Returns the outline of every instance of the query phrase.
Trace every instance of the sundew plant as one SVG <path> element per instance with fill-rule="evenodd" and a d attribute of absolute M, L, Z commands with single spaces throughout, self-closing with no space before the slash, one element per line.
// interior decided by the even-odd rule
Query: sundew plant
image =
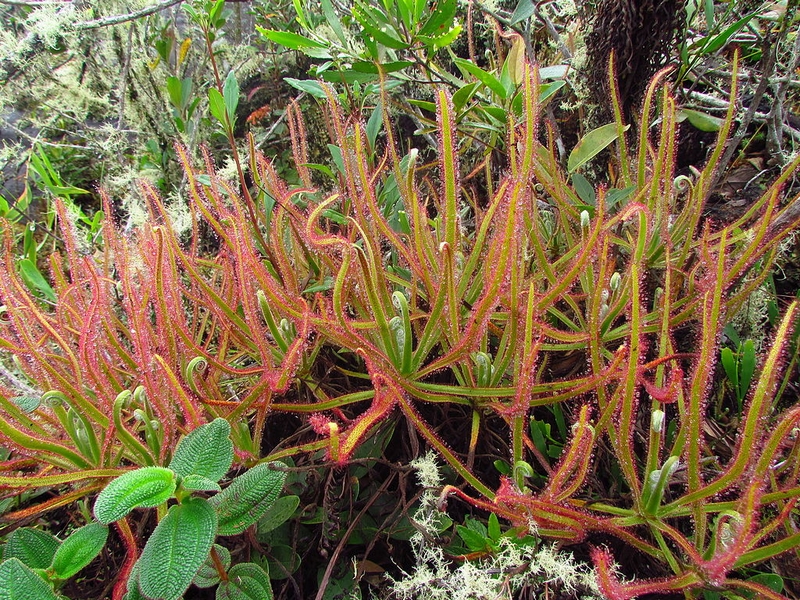
<path fill-rule="evenodd" d="M 340 160 L 321 186 L 308 163 L 306 132 L 297 106 L 290 109 L 293 154 L 300 185 L 288 185 L 251 139 L 247 178 L 233 185 L 219 178 L 209 155 L 199 164 L 177 145 L 190 193 L 192 237 L 186 242 L 176 232 L 156 190 L 140 184 L 151 210 L 150 221 L 128 234 L 109 217 L 103 224 L 101 251 L 87 255 L 75 241 L 75 228 L 59 205 L 63 249 L 48 257 L 54 304 L 34 293 L 18 276 L 8 232 L 0 275 L 0 338 L 5 376 L 0 379 L 0 435 L 10 454 L 0 484 L 15 493 L 49 486 L 59 493 L 6 515 L 6 519 L 31 517 L 91 496 L 132 468 L 169 466 L 182 436 L 218 418 L 229 422 L 235 467 L 301 457 L 338 472 L 359 460 L 358 451 L 377 436 L 405 429 L 418 449 L 432 448 L 455 479 L 440 491 L 440 507 L 457 501 L 494 515 L 517 534 L 588 546 L 600 591 L 614 600 L 661 592 L 695 597 L 702 589 L 780 599 L 781 594 L 741 574 L 799 546 L 793 511 L 800 491 L 797 430 L 800 408 L 783 396 L 790 373 L 783 366 L 796 355 L 797 302 L 785 303 L 736 420 L 728 424 L 729 446 L 711 435 L 709 403 L 723 328 L 767 279 L 781 244 L 800 221 L 784 188 L 800 167 L 800 157 L 734 222 L 714 224 L 702 216 L 735 115 L 736 84 L 709 163 L 690 178 L 675 175 L 676 104 L 659 73 L 650 84 L 634 136 L 616 102 L 616 187 L 594 186 L 563 172 L 550 132 L 539 126 L 540 83 L 536 67 L 522 63 L 517 101 L 510 104 L 507 170 L 484 190 L 463 186 L 452 96 L 444 88 L 436 92 L 438 150 L 433 164 L 423 164 L 416 149 L 401 155 L 388 112 L 383 113 L 385 143 L 368 134 L 360 115 L 347 113 L 327 86 L 327 114 Z M 663 569 L 664 577 L 618 578 L 612 548 L 629 547 Z M 539 444 L 544 413 L 564 419 L 563 450 L 550 454 Z M 143 544 L 131 532 L 131 514 L 116 521 L 134 555 Z M 226 119 L 225 95 L 220 91 L 219 120 Z M 302 424 L 283 438 L 288 423 Z"/>

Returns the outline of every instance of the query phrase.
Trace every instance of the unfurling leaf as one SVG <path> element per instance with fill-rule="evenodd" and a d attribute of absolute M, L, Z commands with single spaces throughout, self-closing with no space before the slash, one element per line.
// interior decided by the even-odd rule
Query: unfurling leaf
<path fill-rule="evenodd" d="M 275 470 L 272 465 L 280 463 L 261 463 L 233 480 L 229 486 L 220 493 L 212 497 L 209 502 L 214 506 L 219 517 L 219 525 L 218 534 L 226 536 L 242 533 L 245 529 L 260 519 L 263 514 L 272 506 L 280 493 L 287 473 Z"/>
<path fill-rule="evenodd" d="M 167 600 L 178 600 L 189 586 L 210 552 L 217 530 L 217 516 L 209 502 L 201 498 L 189 498 L 181 504 L 172 506 L 167 514 L 158 525 L 146 544 L 139 561 L 139 589 L 145 597 Z"/>
<path fill-rule="evenodd" d="M 94 514 L 98 521 L 105 524 L 109 524 L 124 517 L 133 509 L 139 507 L 152 507 L 157 506 L 171 497 L 176 487 L 176 476 L 172 470 L 161 467 L 145 467 L 126 473 L 110 482 L 106 488 L 99 494 L 94 507 Z"/>

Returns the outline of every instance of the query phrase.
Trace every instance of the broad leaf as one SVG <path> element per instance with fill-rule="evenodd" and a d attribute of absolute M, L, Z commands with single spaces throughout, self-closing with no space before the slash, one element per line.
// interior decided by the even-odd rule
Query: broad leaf
<path fill-rule="evenodd" d="M 146 544 L 139 561 L 139 589 L 144 596 L 166 600 L 178 600 L 189 586 L 208 556 L 216 534 L 217 526 L 217 518 L 213 508 L 206 499 L 199 498 L 190 498 L 178 505 L 173 506 L 155 529 Z"/>
<path fill-rule="evenodd" d="M 218 482 L 230 469 L 234 456 L 233 445 L 230 439 L 230 424 L 224 419 L 218 418 L 210 423 L 198 427 L 181 440 L 168 467 L 181 477 L 196 475 Z"/>
<path fill-rule="evenodd" d="M 89 523 L 75 531 L 61 543 L 53 559 L 52 566 L 55 576 L 60 579 L 68 579 L 85 567 L 100 553 L 105 545 L 108 535 L 108 527 L 100 523 Z"/>
<path fill-rule="evenodd" d="M 18 263 L 20 274 L 27 286 L 32 290 L 38 290 L 46 299 L 55 304 L 57 300 L 55 293 L 50 285 L 41 273 L 34 262 L 27 258 L 23 258 Z"/>
<path fill-rule="evenodd" d="M 61 542 L 54 536 L 46 532 L 31 528 L 20 528 L 10 534 L 4 547 L 3 558 L 16 558 L 29 567 L 35 569 L 44 569 L 49 567 Z"/>
<path fill-rule="evenodd" d="M 273 596 L 269 576 L 263 568 L 253 563 L 240 563 L 231 568 L 228 574 L 228 581 L 221 583 L 216 594 L 216 600 L 272 600 Z"/>
<path fill-rule="evenodd" d="M 233 480 L 227 488 L 209 500 L 216 510 L 219 517 L 218 535 L 236 535 L 241 533 L 248 527 L 260 519 L 264 514 L 275 502 L 281 491 L 286 473 L 272 469 L 272 465 L 277 463 L 261 463 Z"/>
<path fill-rule="evenodd" d="M 612 123 L 602 126 L 591 131 L 584 136 L 570 154 L 568 161 L 568 169 L 570 173 L 575 171 L 593 158 L 618 138 L 618 129 L 616 123 Z M 630 127 L 629 125 L 624 129 L 626 130 Z"/>
<path fill-rule="evenodd" d="M 507 96 L 507 90 L 496 77 L 476 65 L 471 61 L 454 57 L 453 62 L 463 71 L 472 75 L 494 92 L 498 96 L 504 100 Z"/>
<path fill-rule="evenodd" d="M 226 125 L 226 121 L 225 116 L 226 112 L 225 103 L 223 96 L 216 88 L 210 88 L 208 92 L 209 98 L 209 109 L 212 115 L 224 126 Z"/>
<path fill-rule="evenodd" d="M 175 473 L 167 468 L 151 466 L 142 468 L 126 473 L 110 482 L 97 498 L 94 508 L 95 517 L 102 523 L 108 524 L 122 518 L 135 508 L 140 507 L 154 507 L 164 502 L 171 497 L 176 487 L 176 480 Z"/>
<path fill-rule="evenodd" d="M 258 522 L 258 533 L 261 534 L 274 530 L 288 520 L 294 513 L 300 502 L 300 498 L 295 495 L 290 495 L 278 498 L 268 512 Z"/>
<path fill-rule="evenodd" d="M 206 588 L 214 586 L 220 582 L 220 575 L 210 553 L 191 582 L 192 584 L 200 588 Z M 218 544 L 214 544 L 213 548 L 226 572 L 231 567 L 231 555 L 228 549 Z"/>
<path fill-rule="evenodd" d="M 0 565 L 0 597 L 4 600 L 58 600 L 57 596 L 45 581 L 17 558 L 9 558 Z"/>

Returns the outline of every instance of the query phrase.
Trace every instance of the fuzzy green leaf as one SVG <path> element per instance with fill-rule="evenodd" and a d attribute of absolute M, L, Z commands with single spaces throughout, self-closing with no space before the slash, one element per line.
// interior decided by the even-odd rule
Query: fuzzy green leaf
<path fill-rule="evenodd" d="M 122 518 L 135 508 L 140 507 L 154 507 L 164 502 L 171 497 L 176 487 L 176 480 L 175 473 L 167 468 L 151 466 L 131 471 L 111 481 L 99 495 L 94 506 L 94 513 L 97 520 L 104 524 L 108 524 Z"/>
<path fill-rule="evenodd" d="M 253 563 L 239 563 L 229 570 L 228 581 L 221 583 L 215 596 L 217 600 L 272 600 L 273 597 L 269 575 L 261 566 Z"/>
<path fill-rule="evenodd" d="M 618 129 L 616 123 L 611 123 L 597 128 L 591 131 L 584 136 L 570 154 L 568 161 L 568 171 L 572 173 L 585 164 L 618 138 Z M 626 130 L 630 127 L 629 125 L 624 129 Z"/>
<path fill-rule="evenodd" d="M 200 498 L 189 498 L 181 504 L 172 506 L 167 514 L 158 525 L 149 539 L 140 557 L 139 588 L 143 596 L 167 600 L 178 600 L 188 587 L 208 556 L 216 534 L 217 526 L 217 518 L 213 508 L 207 500 Z"/>
<path fill-rule="evenodd" d="M 181 440 L 168 467 L 181 477 L 195 475 L 215 481 L 219 481 L 230 469 L 234 456 L 233 445 L 230 439 L 230 424 L 224 419 L 218 418 L 210 423 L 198 427 Z"/>
<path fill-rule="evenodd" d="M 46 532 L 31 528 L 20 528 L 10 534 L 5 545 L 3 555 L 4 559 L 17 558 L 27 566 L 34 569 L 44 569 L 49 567 L 61 542 L 54 536 Z"/>
<path fill-rule="evenodd" d="M 210 554 L 209 554 L 192 581 L 193 585 L 202 588 L 212 587 L 220 582 L 220 576 L 215 564 Z M 217 555 L 226 572 L 231 567 L 231 555 L 228 549 L 218 544 L 214 544 L 213 548 L 217 553 Z"/>
<path fill-rule="evenodd" d="M 217 482 L 201 475 L 191 474 L 186 477 L 180 482 L 183 489 L 191 491 L 210 491 L 221 492 L 221 487 Z"/>
<path fill-rule="evenodd" d="M 108 535 L 108 527 L 100 523 L 89 523 L 75 531 L 61 543 L 53 558 L 52 566 L 55 576 L 60 579 L 68 579 L 85 567 L 100 553 L 105 545 Z"/>
<path fill-rule="evenodd" d="M 220 493 L 212 497 L 209 501 L 214 507 L 219 517 L 219 525 L 218 534 L 226 536 L 240 534 L 248 527 L 260 519 L 264 514 L 276 501 L 281 491 L 286 473 L 272 469 L 272 465 L 281 463 L 261 463 L 233 480 L 229 486 Z"/>
<path fill-rule="evenodd" d="M 0 597 L 4 600 L 58 600 L 57 596 L 44 580 L 17 558 L 11 558 L 0 564 Z"/>

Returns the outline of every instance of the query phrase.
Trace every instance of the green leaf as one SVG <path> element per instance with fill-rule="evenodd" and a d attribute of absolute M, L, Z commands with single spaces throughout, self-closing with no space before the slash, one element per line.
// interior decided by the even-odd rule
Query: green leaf
<path fill-rule="evenodd" d="M 756 357 L 754 341 L 748 338 L 742 345 L 740 349 L 740 376 L 739 380 L 740 390 L 740 398 L 744 399 L 750 386 L 756 367 Z"/>
<path fill-rule="evenodd" d="M 52 567 L 55 576 L 60 579 L 69 579 L 90 563 L 102 550 L 105 545 L 108 535 L 108 527 L 100 523 L 92 522 L 76 530 L 61 543 L 53 558 Z"/>
<path fill-rule="evenodd" d="M 762 585 L 768 588 L 777 594 L 781 594 L 784 588 L 784 582 L 781 576 L 773 573 L 759 573 L 747 579 L 747 581 Z M 751 592 L 749 596 L 753 597 Z"/>
<path fill-rule="evenodd" d="M 585 164 L 618 138 L 618 129 L 616 123 L 611 123 L 597 128 L 586 134 L 578 143 L 571 153 L 568 159 L 568 171 L 572 173 Z M 629 125 L 624 128 L 626 130 L 631 126 Z"/>
<path fill-rule="evenodd" d="M 739 390 L 738 362 L 733 352 L 730 348 L 725 347 L 721 351 L 721 361 L 727 377 L 733 386 L 738 396 Z"/>
<path fill-rule="evenodd" d="M 343 83 L 349 85 L 356 83 L 366 83 L 378 80 L 378 75 L 374 74 L 356 71 L 351 69 L 346 70 L 334 70 L 326 71 L 321 74 L 321 78 L 325 81 L 333 83 Z"/>
<path fill-rule="evenodd" d="M 170 100 L 177 109 L 183 110 L 189 102 L 191 95 L 193 81 L 191 77 L 180 79 L 173 76 L 167 77 L 167 88 Z"/>
<path fill-rule="evenodd" d="M 209 501 L 201 498 L 189 498 L 182 503 L 171 507 L 166 515 L 156 527 L 146 544 L 140 557 L 139 586 L 141 593 L 147 597 L 165 600 L 178 600 L 189 586 L 210 552 L 217 530 L 217 516 Z"/>
<path fill-rule="evenodd" d="M 386 20 L 385 16 L 376 11 L 372 10 L 365 4 L 360 4 L 353 7 L 352 12 L 353 16 L 359 23 L 367 34 L 371 36 L 374 40 L 388 48 L 399 50 L 403 50 L 408 48 L 409 44 L 388 32 L 398 33 Z"/>
<path fill-rule="evenodd" d="M 9 536 L 4 547 L 3 558 L 16 558 L 32 569 L 47 569 L 51 564 L 54 556 L 61 542 L 54 536 L 44 531 L 31 528 L 21 528 L 12 532 Z"/>
<path fill-rule="evenodd" d="M 691 46 L 694 50 L 700 44 L 699 55 L 705 55 L 712 54 L 727 44 L 730 39 L 737 33 L 746 26 L 749 21 L 754 17 L 756 13 L 751 13 L 734 23 L 718 34 L 704 37 L 696 43 Z"/>
<path fill-rule="evenodd" d="M 382 114 L 383 113 L 382 104 L 379 100 L 367 123 L 366 130 L 367 139 L 371 149 L 375 150 L 377 137 L 383 125 Z"/>
<path fill-rule="evenodd" d="M 270 554 L 267 561 L 271 579 L 286 579 L 300 567 L 301 559 L 297 552 L 291 547 L 284 544 L 275 543 L 270 545 Z"/>
<path fill-rule="evenodd" d="M 724 122 L 724 119 L 716 117 L 701 111 L 683 108 L 678 111 L 678 121 L 687 120 L 696 128 L 701 131 L 708 132 L 715 132 L 720 130 Z"/>
<path fill-rule="evenodd" d="M 546 84 L 542 84 L 539 89 L 539 100 L 540 104 L 543 104 L 558 92 L 563 87 L 567 84 L 566 80 L 561 79 Z"/>
<path fill-rule="evenodd" d="M 488 536 L 492 541 L 496 542 L 501 538 L 501 533 L 499 521 L 497 515 L 494 513 L 490 513 L 488 520 Z"/>
<path fill-rule="evenodd" d="M 348 46 L 347 38 L 345 35 L 341 22 L 333 8 L 331 0 L 321 0 L 321 7 L 326 20 L 343 46 Z"/>
<path fill-rule="evenodd" d="M 326 45 L 298 34 L 285 31 L 270 30 L 257 26 L 256 29 L 266 38 L 278 44 L 294 50 L 302 50 L 310 48 L 326 49 Z"/>
<path fill-rule="evenodd" d="M 456 525 L 457 532 L 471 552 L 480 552 L 486 550 L 488 546 L 488 542 L 486 536 L 469 528 L 462 525 Z"/>
<path fill-rule="evenodd" d="M 454 63 L 463 71 L 472 75 L 502 99 L 507 98 L 507 90 L 496 77 L 476 65 L 471 61 L 459 58 L 453 58 Z"/>
<path fill-rule="evenodd" d="M 378 75 L 381 71 L 385 73 L 391 73 L 403 70 L 414 63 L 410 61 L 403 61 L 383 62 L 379 64 L 374 62 L 362 61 L 358 61 L 353 63 L 352 67 L 354 71 Z"/>
<path fill-rule="evenodd" d="M 240 563 L 233 566 L 228 573 L 228 581 L 221 583 L 216 594 L 216 600 L 272 600 L 273 596 L 269 575 L 262 567 L 253 563 Z"/>
<path fill-rule="evenodd" d="M 582 175 L 577 173 L 572 175 L 572 182 L 576 192 L 582 201 L 589 206 L 596 206 L 596 196 L 594 188 L 588 180 Z"/>
<path fill-rule="evenodd" d="M 295 495 L 290 495 L 278 498 L 273 505 L 263 517 L 258 522 L 258 533 L 262 534 L 273 530 L 284 523 L 292 516 L 299 505 L 300 501 L 299 497 Z"/>
<path fill-rule="evenodd" d="M 23 258 L 18 263 L 20 275 L 30 290 L 39 292 L 52 303 L 57 303 L 57 298 L 51 286 L 43 276 L 34 262 L 27 258 Z"/>
<path fill-rule="evenodd" d="M 312 80 L 300 80 L 293 78 L 287 77 L 283 80 L 293 87 L 307 93 L 316 98 L 321 99 L 327 98 L 324 88 L 318 81 Z"/>
<path fill-rule="evenodd" d="M 527 19 L 533 15 L 535 11 L 535 4 L 534 0 L 520 0 L 511 16 L 509 25 L 513 25 Z"/>
<path fill-rule="evenodd" d="M 218 534 L 226 536 L 239 534 L 261 518 L 268 509 L 274 504 L 280 493 L 286 476 L 285 472 L 274 470 L 273 465 L 284 466 L 279 463 L 264 463 L 257 465 L 233 480 L 228 487 L 218 494 L 212 497 L 209 501 L 216 511 L 219 518 L 219 525 Z"/>
<path fill-rule="evenodd" d="M 462 86 L 453 94 L 452 98 L 453 104 L 456 110 L 459 111 L 471 100 L 477 91 L 482 85 L 478 80 Z"/>
<path fill-rule="evenodd" d="M 196 475 L 218 482 L 230 469 L 234 457 L 233 444 L 230 438 L 230 425 L 224 418 L 217 418 L 210 423 L 198 427 L 181 440 L 168 467 L 181 477 Z"/>
<path fill-rule="evenodd" d="M 58 600 L 57 596 L 45 581 L 17 558 L 11 558 L 0 564 L 0 597 L 4 600 Z"/>
<path fill-rule="evenodd" d="M 220 576 L 216 566 L 210 554 L 209 555 L 199 569 L 192 582 L 196 586 L 200 588 L 207 588 L 218 584 L 220 580 Z M 231 555 L 228 549 L 218 544 L 214 544 L 213 548 L 217 553 L 217 555 L 226 572 L 231 567 Z"/>
<path fill-rule="evenodd" d="M 237 79 L 233 70 L 230 70 L 223 85 L 223 98 L 230 125 L 233 125 L 236 117 L 236 110 L 238 106 L 240 91 Z"/>
<path fill-rule="evenodd" d="M 209 109 L 212 115 L 224 126 L 226 126 L 225 114 L 225 102 L 221 93 L 215 88 L 210 88 L 208 92 L 209 98 Z"/>
<path fill-rule="evenodd" d="M 418 36 L 425 36 L 438 37 L 450 30 L 453 22 L 457 7 L 457 0 L 438 0 L 434 5 L 433 9 L 429 17 L 417 33 Z"/>
<path fill-rule="evenodd" d="M 222 489 L 216 481 L 200 475 L 192 474 L 182 479 L 181 486 L 184 490 L 195 491 L 213 491 L 218 492 Z"/>
<path fill-rule="evenodd" d="M 130 471 L 111 481 L 99 494 L 94 507 L 94 514 L 98 521 L 105 524 L 109 524 L 122 518 L 135 508 L 140 507 L 153 507 L 161 504 L 171 497 L 176 488 L 176 480 L 175 473 L 171 470 L 163 467 L 149 466 Z"/>

